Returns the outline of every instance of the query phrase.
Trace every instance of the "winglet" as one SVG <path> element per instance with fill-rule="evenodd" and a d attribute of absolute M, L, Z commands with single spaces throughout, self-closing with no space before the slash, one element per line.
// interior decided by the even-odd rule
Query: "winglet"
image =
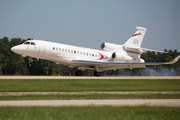
<path fill-rule="evenodd" d="M 166 62 L 165 64 L 173 64 L 177 62 L 179 60 L 180 56 L 179 54 L 175 59 L 170 62 Z"/>

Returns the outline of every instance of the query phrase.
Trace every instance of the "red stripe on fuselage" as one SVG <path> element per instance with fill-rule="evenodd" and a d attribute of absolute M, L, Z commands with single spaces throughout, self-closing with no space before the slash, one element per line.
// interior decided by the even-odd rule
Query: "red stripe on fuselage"
<path fill-rule="evenodd" d="M 101 53 L 97 53 L 101 56 L 98 60 L 105 58 L 104 57 Z"/>
<path fill-rule="evenodd" d="M 136 33 L 138 34 L 133 34 L 132 37 L 139 35 L 143 35 L 140 33 Z"/>

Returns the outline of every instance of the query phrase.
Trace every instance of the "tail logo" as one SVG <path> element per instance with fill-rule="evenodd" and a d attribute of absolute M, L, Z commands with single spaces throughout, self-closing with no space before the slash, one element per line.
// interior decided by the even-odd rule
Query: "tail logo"
<path fill-rule="evenodd" d="M 138 34 L 133 34 L 132 37 L 139 35 L 143 35 L 140 33 L 136 33 Z"/>
<path fill-rule="evenodd" d="M 133 44 L 135 44 L 139 45 L 139 40 L 135 39 L 133 40 Z"/>

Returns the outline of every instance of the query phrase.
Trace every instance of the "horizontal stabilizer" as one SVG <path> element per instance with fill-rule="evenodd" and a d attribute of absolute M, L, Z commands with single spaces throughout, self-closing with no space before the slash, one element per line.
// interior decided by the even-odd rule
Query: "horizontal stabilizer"
<path fill-rule="evenodd" d="M 164 53 L 168 53 L 169 52 L 160 51 L 149 49 L 138 47 L 130 47 L 126 46 L 126 49 L 130 51 L 139 50 L 151 51 L 156 52 Z"/>

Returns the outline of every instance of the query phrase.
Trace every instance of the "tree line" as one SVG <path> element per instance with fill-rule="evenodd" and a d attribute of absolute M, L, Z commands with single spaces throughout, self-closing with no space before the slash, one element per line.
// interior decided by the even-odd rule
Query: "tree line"
<path fill-rule="evenodd" d="M 32 38 L 25 39 L 17 38 L 13 38 L 9 39 L 8 37 L 4 37 L 0 39 L 0 75 L 47 75 L 57 74 L 65 76 L 74 75 L 74 71 L 69 67 L 58 64 L 54 62 L 40 59 L 38 60 L 34 58 L 32 64 L 31 62 L 31 66 L 29 66 L 29 58 L 27 57 L 23 57 L 11 51 L 11 47 L 21 44 L 27 40 L 29 40 Z M 119 75 L 117 76 L 124 75 L 128 76 L 137 75 L 152 75 L 150 74 L 158 75 L 172 75 L 180 75 L 180 60 L 176 63 L 171 65 L 155 66 L 147 66 L 147 68 L 140 68 L 129 70 L 131 69 L 121 69 L 114 71 L 110 70 L 106 71 L 103 72 L 103 75 Z M 168 62 L 172 60 L 177 56 L 180 55 L 180 51 L 174 50 L 165 50 L 167 49 L 163 50 L 169 53 L 163 54 L 165 53 L 146 52 L 141 55 L 141 58 L 145 60 L 147 62 Z M 87 75 L 89 76 L 93 75 L 93 71 L 91 70 L 85 70 L 84 72 L 83 70 L 83 75 Z M 158 72 L 161 72 L 161 74 L 158 74 Z"/>

